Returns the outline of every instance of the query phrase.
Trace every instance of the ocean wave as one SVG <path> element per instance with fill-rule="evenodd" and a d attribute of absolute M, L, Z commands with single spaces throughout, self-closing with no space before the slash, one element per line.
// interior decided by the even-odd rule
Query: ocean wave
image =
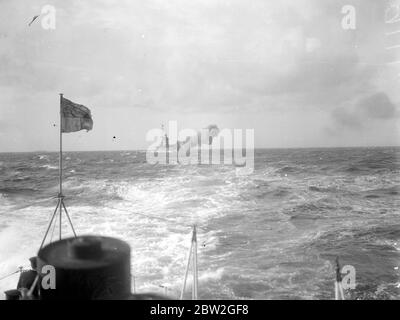
<path fill-rule="evenodd" d="M 275 173 L 283 175 L 291 173 L 299 173 L 301 170 L 301 168 L 292 166 L 285 166 L 281 168 L 280 168 L 275 171 Z"/>
<path fill-rule="evenodd" d="M 243 197 L 249 199 L 249 200 L 253 198 L 259 199 L 263 199 L 267 200 L 273 198 L 277 200 L 282 199 L 289 196 L 293 194 L 293 190 L 287 187 L 283 186 L 270 186 L 267 188 L 262 188 L 262 189 L 246 191 L 241 194 L 242 199 Z"/>
<path fill-rule="evenodd" d="M 325 257 L 329 257 L 334 260 L 336 256 L 341 256 L 351 261 L 356 264 L 360 264 L 365 262 L 369 255 L 376 256 L 385 255 L 385 253 L 396 251 L 396 247 L 397 243 L 400 238 L 400 225 L 395 223 L 388 225 L 357 228 L 343 228 L 320 233 L 315 237 L 311 239 L 309 243 L 305 243 L 304 246 L 310 246 L 322 250 Z M 398 260 L 394 257 L 392 261 L 387 260 L 386 262 L 393 263 Z M 377 253 L 381 253 L 377 255 L 370 255 L 373 253 Z M 379 260 L 375 262 L 379 265 Z"/>
<path fill-rule="evenodd" d="M 323 211 L 332 210 L 336 209 L 338 207 L 336 205 L 328 203 L 329 202 L 324 199 L 320 199 L 322 200 L 314 201 L 309 201 L 294 205 L 294 206 L 286 210 L 285 213 L 291 215 L 291 216 L 299 214 L 322 213 Z"/>
<path fill-rule="evenodd" d="M 26 165 L 20 165 L 12 169 L 14 169 L 14 170 L 22 172 L 26 171 L 30 171 L 35 168 L 34 167 L 32 164 L 28 164 Z"/>
<path fill-rule="evenodd" d="M 395 285 L 398 281 L 398 273 L 396 269 L 399 262 L 396 247 L 397 242 L 400 237 L 400 225 L 397 223 L 378 226 L 366 226 L 355 228 L 344 227 L 324 232 L 320 232 L 317 236 L 302 244 L 302 246 L 319 254 L 321 258 L 329 260 L 333 265 L 336 257 L 339 257 L 342 265 L 352 265 L 356 270 L 357 283 L 356 289 L 348 292 L 350 299 L 391 299 L 398 295 L 398 290 Z"/>
<path fill-rule="evenodd" d="M 50 170 L 54 170 L 58 169 L 58 167 L 53 165 L 49 165 L 48 164 L 40 166 L 40 168 L 48 169 Z"/>
<path fill-rule="evenodd" d="M 334 274 L 334 258 L 339 255 L 343 264 L 355 264 L 360 282 L 360 290 L 353 296 L 360 299 L 365 289 L 372 297 L 389 297 L 393 289 L 395 266 L 399 266 L 399 242 L 398 201 L 390 201 L 399 195 L 399 178 L 393 173 L 390 161 L 384 163 L 385 169 L 357 161 L 367 152 L 357 150 L 344 150 L 258 151 L 253 175 L 237 177 L 232 166 L 151 166 L 145 162 L 145 153 L 139 155 L 137 160 L 131 160 L 137 154 L 121 155 L 121 151 L 113 153 L 68 153 L 70 160 L 66 162 L 63 187 L 68 211 L 79 234 L 97 234 L 118 237 L 128 242 L 132 249 L 132 271 L 136 276 L 138 290 L 153 288 L 162 291 L 157 285 L 166 284 L 179 290 L 186 265 L 193 222 L 198 224 L 198 246 L 199 262 L 199 276 L 204 284 L 200 293 L 203 298 L 277 298 L 281 297 L 310 298 L 333 298 L 332 281 Z M 7 225 L 0 233 L 1 240 L 8 241 L 0 245 L 0 269 L 5 273 L 23 263 L 33 252 L 28 252 L 32 243 L 40 243 L 50 215 L 55 207 L 55 199 L 33 204 L 35 200 L 56 195 L 58 191 L 58 178 L 56 170 L 38 167 L 45 164 L 57 165 L 56 154 L 49 156 L 49 162 L 21 154 L 9 156 L 0 154 L 0 158 L 7 170 L 0 175 L 0 213 Z M 16 225 L 15 232 L 6 239 L 1 235 L 11 225 Z M 13 172 L 19 167 L 26 167 L 26 172 Z M 372 197 L 381 197 L 383 201 L 374 201 Z M 379 150 L 374 161 L 380 161 Z M 380 215 L 383 211 L 394 214 Z M 375 281 L 368 275 L 376 275 Z M 328 260 L 331 268 L 325 267 Z M 363 286 L 370 282 L 372 287 Z"/>
<path fill-rule="evenodd" d="M 341 167 L 341 170 L 347 173 L 356 174 L 362 174 L 367 173 L 369 174 L 374 173 L 391 172 L 394 170 L 398 170 L 399 166 L 398 165 L 397 158 L 393 156 L 384 156 L 374 155 L 374 157 L 363 159 L 345 165 Z"/>
<path fill-rule="evenodd" d="M 325 193 L 332 192 L 330 193 L 338 192 L 338 189 L 335 187 L 321 187 L 313 186 L 309 186 L 309 190 L 315 192 Z"/>
<path fill-rule="evenodd" d="M 49 156 L 47 155 L 38 155 L 39 160 L 49 160 Z"/>
<path fill-rule="evenodd" d="M 364 172 L 368 169 L 364 168 L 358 166 L 350 165 L 352 166 L 347 166 L 343 168 L 343 171 L 350 173 L 355 173 Z"/>
<path fill-rule="evenodd" d="M 385 188 L 380 188 L 368 190 L 364 191 L 365 195 L 365 198 L 370 198 L 370 199 L 383 197 L 388 196 L 399 196 L 400 194 L 400 186 L 393 186 Z"/>
<path fill-rule="evenodd" d="M 225 272 L 225 268 L 222 267 L 215 270 L 210 270 L 210 269 L 202 271 L 202 273 L 199 278 L 199 281 L 203 283 L 206 283 L 210 281 L 216 281 L 221 280 Z"/>
<path fill-rule="evenodd" d="M 4 182 L 9 183 L 14 183 L 23 182 L 32 181 L 34 180 L 31 175 L 27 176 L 14 176 L 4 180 Z"/>
<path fill-rule="evenodd" d="M 7 195 L 31 195 L 37 191 L 36 189 L 30 188 L 26 188 L 10 187 L 6 187 L 4 188 L 0 188 L 0 194 Z"/>

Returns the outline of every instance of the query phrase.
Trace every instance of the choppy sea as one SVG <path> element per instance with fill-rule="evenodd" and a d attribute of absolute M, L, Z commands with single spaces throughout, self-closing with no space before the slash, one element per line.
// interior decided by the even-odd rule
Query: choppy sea
<path fill-rule="evenodd" d="M 400 299 L 400 148 L 339 148 L 335 149 L 259 149 L 255 151 L 255 171 L 249 175 L 238 175 L 233 165 L 153 165 L 146 163 L 145 152 L 135 151 L 101 152 L 64 152 L 64 189 L 66 205 L 78 234 L 94 234 L 118 237 L 131 245 L 131 273 L 135 276 L 136 292 L 165 292 L 176 298 L 182 285 L 191 237 L 191 225 L 196 224 L 198 228 L 199 297 L 210 299 L 334 299 L 335 259 L 339 255 L 342 265 L 352 265 L 356 271 L 356 289 L 346 291 L 347 299 Z M 33 153 L 0 153 L 0 278 L 30 263 L 26 259 L 36 254 L 55 206 L 58 189 L 58 153 L 37 152 Z M 0 292 L 15 287 L 19 275 L 13 275 L 0 281 Z M 65 235 L 72 235 L 66 223 L 63 227 Z M 53 240 L 58 237 L 55 230 Z"/>

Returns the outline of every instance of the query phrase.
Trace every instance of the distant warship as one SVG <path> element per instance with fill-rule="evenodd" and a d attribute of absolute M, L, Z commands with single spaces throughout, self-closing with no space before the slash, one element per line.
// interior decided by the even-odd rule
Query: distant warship
<path fill-rule="evenodd" d="M 201 145 L 206 141 L 207 144 L 210 145 L 212 144 L 214 138 L 218 135 L 220 131 L 217 125 L 209 125 L 205 128 L 197 132 L 194 136 L 189 136 L 184 140 L 175 142 L 177 143 L 172 145 L 170 139 L 165 129 L 164 125 L 161 125 L 161 129 L 163 133 L 158 147 L 156 147 L 156 153 L 168 153 L 174 151 L 179 151 L 183 147 L 188 149 L 197 148 L 201 148 Z"/>

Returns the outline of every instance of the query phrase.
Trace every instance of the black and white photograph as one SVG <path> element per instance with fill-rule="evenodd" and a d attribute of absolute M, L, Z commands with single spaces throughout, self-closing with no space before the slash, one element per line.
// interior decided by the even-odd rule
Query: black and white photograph
<path fill-rule="evenodd" d="M 132 300 L 147 301 L 145 313 L 152 319 L 231 315 L 245 319 L 252 314 L 250 301 L 283 300 L 400 300 L 400 0 L 67 0 L 0 0 L 0 300 Z"/>

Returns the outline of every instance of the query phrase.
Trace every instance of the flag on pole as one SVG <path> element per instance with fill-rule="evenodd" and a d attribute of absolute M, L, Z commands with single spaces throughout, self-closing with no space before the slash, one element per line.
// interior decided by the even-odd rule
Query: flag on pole
<path fill-rule="evenodd" d="M 92 130 L 93 126 L 93 122 L 90 110 L 86 107 L 82 105 L 73 102 L 69 100 L 62 97 L 61 104 L 61 131 L 64 133 L 74 132 L 86 129 L 87 131 Z"/>

